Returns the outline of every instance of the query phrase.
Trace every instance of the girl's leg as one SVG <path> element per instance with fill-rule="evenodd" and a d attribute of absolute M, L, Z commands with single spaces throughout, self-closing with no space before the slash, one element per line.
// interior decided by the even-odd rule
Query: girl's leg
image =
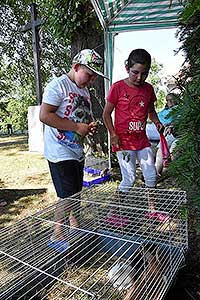
<path fill-rule="evenodd" d="M 137 151 L 137 157 L 139 161 L 141 167 L 145 182 L 146 187 L 150 188 L 154 188 L 156 185 L 156 181 L 157 177 L 156 170 L 154 162 L 154 158 L 152 150 L 150 147 L 146 147 L 146 148 Z M 152 212 L 155 209 L 153 192 L 149 191 L 149 207 Z"/>
<path fill-rule="evenodd" d="M 146 187 L 152 187 L 152 188 L 156 186 L 157 175 L 155 166 L 154 161 L 154 156 L 151 148 L 150 147 L 146 147 L 146 148 L 137 151 L 137 157 L 141 167 L 145 182 Z"/>
<path fill-rule="evenodd" d="M 177 158 L 177 153 L 174 151 L 176 147 L 177 140 L 175 139 L 172 143 L 170 147 L 171 160 L 173 161 L 174 160 Z"/>
<path fill-rule="evenodd" d="M 137 152 L 138 159 L 140 163 L 145 181 L 145 184 L 148 189 L 148 201 L 150 213 L 146 213 L 146 217 L 153 219 L 157 218 L 156 219 L 161 222 L 165 222 L 169 219 L 168 215 L 157 212 L 155 212 L 155 191 L 154 189 L 156 185 L 156 178 L 157 180 L 156 169 L 154 163 L 154 157 L 152 151 L 150 147 L 141 150 Z"/>
<path fill-rule="evenodd" d="M 130 188 L 134 185 L 135 180 L 136 168 L 136 153 L 135 151 L 127 150 L 125 151 L 119 151 L 117 152 L 117 156 L 121 172 L 122 180 L 118 188 L 120 192 L 128 192 Z"/>

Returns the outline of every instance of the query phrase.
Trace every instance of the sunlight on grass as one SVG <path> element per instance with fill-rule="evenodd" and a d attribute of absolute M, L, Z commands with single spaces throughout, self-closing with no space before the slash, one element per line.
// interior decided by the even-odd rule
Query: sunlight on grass
<path fill-rule="evenodd" d="M 0 227 L 3 227 L 12 224 L 12 223 L 38 211 L 49 205 L 55 201 L 56 197 L 50 176 L 47 163 L 42 154 L 38 153 L 29 152 L 28 147 L 27 136 L 23 135 L 24 136 L 0 136 L 0 158 L 1 162 L 0 175 L 0 201 L 5 201 L 9 204 L 0 209 Z"/>
<path fill-rule="evenodd" d="M 50 178 L 47 163 L 42 154 L 30 152 L 28 151 L 27 138 L 25 135 L 24 138 L 20 137 L 14 137 L 10 137 L 10 140 L 4 138 L 0 138 L 0 146 L 1 150 L 0 154 L 0 158 L 3 163 L 0 170 L 1 188 L 21 188 L 23 184 L 23 188 L 29 187 L 42 186 L 46 187 L 46 185 L 50 182 Z"/>

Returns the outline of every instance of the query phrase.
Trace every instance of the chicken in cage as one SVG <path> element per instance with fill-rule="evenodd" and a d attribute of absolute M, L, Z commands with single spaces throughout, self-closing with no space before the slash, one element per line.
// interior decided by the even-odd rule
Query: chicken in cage
<path fill-rule="evenodd" d="M 0 276 L 1 280 L 0 295 L 1 300 L 37 299 L 44 300 L 64 300 L 68 299 L 81 300 L 113 300 L 160 300 L 164 298 L 178 271 L 185 261 L 185 256 L 188 246 L 187 238 L 186 195 L 184 191 L 140 188 L 133 188 L 127 193 L 125 198 L 118 193 L 113 185 L 108 183 L 103 185 L 92 187 L 59 202 L 39 212 L 24 219 L 12 226 L 0 230 Z M 67 217 L 63 214 L 62 230 L 67 242 L 64 249 L 58 242 L 50 241 L 56 222 L 54 218 L 55 210 L 59 204 L 64 209 L 70 205 L 78 217 L 79 223 L 71 228 Z M 153 196 L 156 209 L 155 214 L 151 215 L 149 209 L 149 201 Z M 168 217 L 163 219 L 159 218 L 163 214 Z"/>

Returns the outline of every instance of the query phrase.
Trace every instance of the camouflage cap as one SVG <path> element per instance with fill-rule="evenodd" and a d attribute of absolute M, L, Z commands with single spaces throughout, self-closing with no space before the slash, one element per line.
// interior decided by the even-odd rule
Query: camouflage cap
<path fill-rule="evenodd" d="M 103 74 L 103 60 L 102 58 L 95 50 L 91 49 L 83 49 L 85 50 L 81 50 L 73 59 L 73 63 L 78 63 L 84 65 L 89 69 L 98 75 L 108 79 L 108 77 L 107 76 Z"/>

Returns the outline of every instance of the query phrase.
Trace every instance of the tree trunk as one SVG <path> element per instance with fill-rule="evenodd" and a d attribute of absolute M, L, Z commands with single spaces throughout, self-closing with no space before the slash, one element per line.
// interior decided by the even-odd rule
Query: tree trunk
<path fill-rule="evenodd" d="M 104 126 L 102 118 L 103 108 L 105 103 L 104 80 L 102 77 L 98 76 L 93 84 L 89 88 L 91 96 L 92 103 L 94 116 L 95 120 L 99 120 L 101 124 L 99 124 L 97 136 L 90 138 L 89 142 L 93 151 L 103 151 L 103 153 L 107 153 L 107 131 Z M 80 31 L 72 40 L 71 49 L 72 59 L 80 50 L 90 48 L 88 49 L 93 49 L 99 53 L 103 59 L 104 55 L 104 41 L 103 30 L 94 28 L 94 25 L 96 22 L 96 18 L 95 20 L 91 19 L 85 26 L 84 30 Z"/>

